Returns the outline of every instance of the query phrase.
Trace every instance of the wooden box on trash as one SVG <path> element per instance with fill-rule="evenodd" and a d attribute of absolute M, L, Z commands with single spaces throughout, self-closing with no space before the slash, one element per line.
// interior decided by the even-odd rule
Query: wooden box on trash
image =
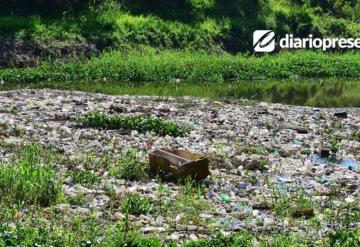
<path fill-rule="evenodd" d="M 150 168 L 150 174 L 154 176 L 157 175 L 170 179 L 177 180 L 184 180 L 189 177 L 195 180 L 201 180 L 206 178 L 210 174 L 209 167 L 209 160 L 204 155 L 187 151 L 181 150 L 156 150 L 150 153 L 149 152 Z"/>

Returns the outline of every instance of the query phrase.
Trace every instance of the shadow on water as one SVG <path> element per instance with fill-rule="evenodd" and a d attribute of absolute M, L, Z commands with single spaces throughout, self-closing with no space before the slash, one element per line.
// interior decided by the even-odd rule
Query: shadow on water
<path fill-rule="evenodd" d="M 219 98 L 238 99 L 243 98 L 251 100 L 294 105 L 302 105 L 322 107 L 360 107 L 360 81 L 338 80 L 340 79 L 312 80 L 307 79 L 299 80 L 280 80 L 258 81 L 249 81 L 225 83 L 177 83 L 173 82 L 163 83 L 140 83 L 118 82 L 47 82 L 24 84 L 5 84 L 0 86 L 0 90 L 6 90 L 22 88 L 45 88 L 71 90 L 76 90 L 101 93 L 115 95 L 146 95 L 169 96 L 192 96 L 219 99 Z"/>

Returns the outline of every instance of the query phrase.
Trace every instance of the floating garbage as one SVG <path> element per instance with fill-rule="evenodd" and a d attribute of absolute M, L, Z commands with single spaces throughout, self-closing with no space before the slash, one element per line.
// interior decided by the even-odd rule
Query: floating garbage
<path fill-rule="evenodd" d="M 317 182 L 321 183 L 322 184 L 328 184 L 332 182 L 332 180 L 330 180 L 327 176 L 323 176 L 319 178 L 317 178 Z"/>
<path fill-rule="evenodd" d="M 236 231 L 244 228 L 244 224 L 241 220 L 234 218 L 219 218 L 218 221 L 225 229 L 233 231 Z"/>
<path fill-rule="evenodd" d="M 305 134 L 309 133 L 309 129 L 305 127 L 297 125 L 287 124 L 283 127 L 286 129 L 291 129 L 297 131 L 297 133 L 301 134 Z"/>
<path fill-rule="evenodd" d="M 331 150 L 329 149 L 324 148 L 320 150 L 320 156 L 321 158 L 325 158 L 330 156 Z"/>
<path fill-rule="evenodd" d="M 271 147 L 270 149 L 270 153 L 279 153 L 280 150 L 282 150 L 278 147 Z"/>
<path fill-rule="evenodd" d="M 238 211 L 249 212 L 247 213 L 251 214 L 253 210 L 253 208 L 247 205 L 236 204 L 232 206 L 232 208 L 234 211 Z"/>
<path fill-rule="evenodd" d="M 344 118 L 344 119 L 348 117 L 348 116 L 347 112 L 337 112 L 333 114 L 335 115 L 334 116 L 338 118 Z"/>
<path fill-rule="evenodd" d="M 200 180 L 204 179 L 209 175 L 210 175 L 208 158 L 201 154 L 195 153 L 190 152 L 182 150 L 155 150 L 149 154 L 150 167 L 150 171 L 151 175 L 158 175 L 169 179 L 178 180 L 182 181 L 189 177 L 195 180 Z"/>
<path fill-rule="evenodd" d="M 288 191 L 288 189 L 285 183 L 283 183 L 285 182 L 279 179 L 277 179 L 275 183 L 276 185 L 276 187 L 280 193 L 287 193 Z"/>
<path fill-rule="evenodd" d="M 296 139 L 293 141 L 293 144 L 298 145 L 304 145 L 304 142 L 300 140 Z"/>
<path fill-rule="evenodd" d="M 220 196 L 220 200 L 225 203 L 227 203 L 231 202 L 231 199 L 229 195 L 225 194 L 221 194 Z"/>
<path fill-rule="evenodd" d="M 293 217 L 298 218 L 303 217 L 307 218 L 311 218 L 311 217 L 315 216 L 314 210 L 313 208 L 309 208 L 307 209 L 303 209 L 294 211 L 292 214 Z"/>
<path fill-rule="evenodd" d="M 360 169 L 360 164 L 354 161 L 349 159 L 345 159 L 337 160 L 333 157 L 331 155 L 327 157 L 321 156 L 314 154 L 315 155 L 310 155 L 309 158 L 312 162 L 321 165 L 332 165 L 337 164 L 345 168 L 347 168 L 351 170 Z"/>

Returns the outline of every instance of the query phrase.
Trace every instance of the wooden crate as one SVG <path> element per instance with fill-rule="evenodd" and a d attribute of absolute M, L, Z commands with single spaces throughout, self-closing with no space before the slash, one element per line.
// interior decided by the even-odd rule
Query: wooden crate
<path fill-rule="evenodd" d="M 185 180 L 188 176 L 195 180 L 201 180 L 205 178 L 210 175 L 208 158 L 201 154 L 195 153 L 190 152 L 182 150 L 155 150 L 149 154 L 150 168 L 150 172 L 152 176 L 158 175 L 161 177 L 170 179 L 175 180 Z"/>

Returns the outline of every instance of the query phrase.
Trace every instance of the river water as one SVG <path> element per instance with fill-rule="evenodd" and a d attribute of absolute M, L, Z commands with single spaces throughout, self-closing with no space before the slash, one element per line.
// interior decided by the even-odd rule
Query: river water
<path fill-rule="evenodd" d="M 143 83 L 119 82 L 100 81 L 96 82 L 42 82 L 22 84 L 5 84 L 0 86 L 0 90 L 6 90 L 24 88 L 45 88 L 86 91 L 115 95 L 121 95 L 125 94 L 132 95 L 184 96 L 189 96 L 202 97 L 216 99 L 237 99 L 244 98 L 253 101 L 262 101 L 274 103 L 280 103 L 292 105 L 301 105 L 323 107 L 360 107 L 360 80 L 330 79 L 298 79 L 294 80 L 278 80 L 256 81 L 250 81 L 215 83 L 185 83 L 181 82 Z"/>

